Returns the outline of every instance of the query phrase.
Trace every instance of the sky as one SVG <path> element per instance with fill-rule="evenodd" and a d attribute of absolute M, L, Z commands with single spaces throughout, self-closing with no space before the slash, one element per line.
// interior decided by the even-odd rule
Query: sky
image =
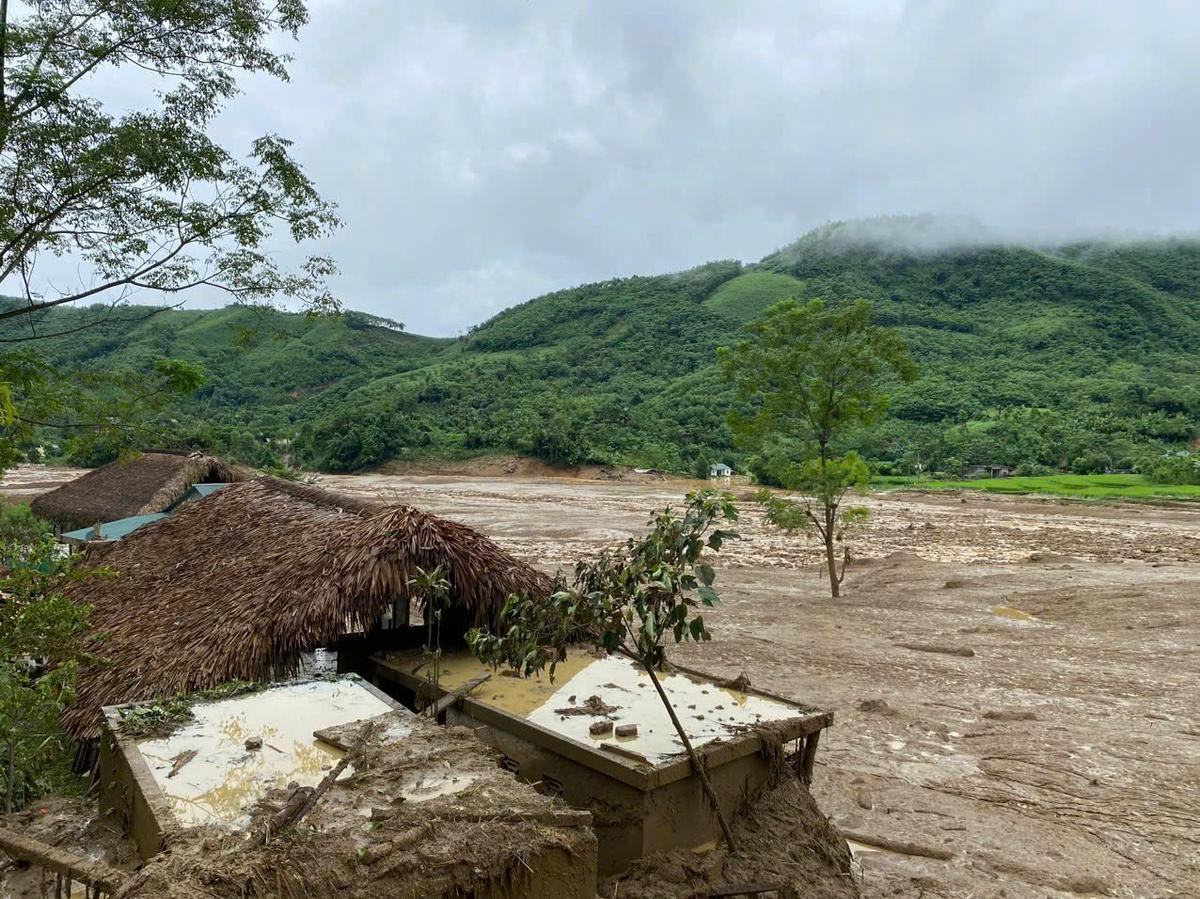
<path fill-rule="evenodd" d="M 307 250 L 331 254 L 341 267 L 333 287 L 346 306 L 394 318 L 420 334 L 453 335 L 509 306 L 554 289 L 625 275 L 670 272 L 724 257 L 753 261 L 827 221 L 916 213 L 968 217 L 1011 237 L 1200 231 L 1200 5 L 1189 2 L 816 0 L 775 2 L 699 0 L 487 0 L 311 0 L 311 22 L 300 34 L 288 84 L 255 77 L 216 123 L 215 134 L 228 148 L 240 148 L 265 131 L 292 138 L 295 154 L 346 223 L 335 237 Z M 284 262 L 304 254 L 281 241 L 276 251 Z"/>

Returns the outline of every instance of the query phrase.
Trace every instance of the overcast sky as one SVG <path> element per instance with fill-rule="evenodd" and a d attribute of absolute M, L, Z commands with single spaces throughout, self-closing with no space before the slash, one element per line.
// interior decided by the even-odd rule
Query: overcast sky
<path fill-rule="evenodd" d="M 268 130 L 287 136 L 324 195 L 338 203 L 346 226 L 325 248 L 343 269 L 334 286 L 348 306 L 399 319 L 415 332 L 451 335 L 507 306 L 553 289 L 620 275 L 667 272 L 719 258 L 754 260 L 828 220 L 922 212 L 970 216 L 1007 232 L 1196 231 L 1200 222 L 1200 3 L 1188 2 L 899 2 L 772 2 L 501 0 L 311 0 L 311 23 L 299 36 L 290 84 L 255 79 L 219 122 L 218 135 L 231 149 Z"/>

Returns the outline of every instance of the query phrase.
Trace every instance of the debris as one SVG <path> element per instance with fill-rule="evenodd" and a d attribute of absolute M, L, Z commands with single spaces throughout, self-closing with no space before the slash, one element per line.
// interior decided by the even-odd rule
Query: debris
<path fill-rule="evenodd" d="M 469 693 L 490 679 L 491 674 L 485 674 L 472 680 L 450 693 L 437 700 L 430 711 L 430 717 L 437 718 L 444 711 L 461 700 Z"/>
<path fill-rule="evenodd" d="M 615 753 L 640 762 L 646 762 L 647 760 L 645 756 L 635 751 L 615 743 L 608 742 L 604 742 L 599 745 L 601 749 Z"/>
<path fill-rule="evenodd" d="M 603 736 L 612 733 L 613 729 L 613 722 L 606 720 L 592 722 L 589 728 L 589 733 L 593 736 Z"/>
<path fill-rule="evenodd" d="M 108 893 L 114 893 L 127 876 L 103 863 L 87 859 L 0 826 L 0 851 L 14 859 L 39 866 L 62 877 L 75 880 Z"/>
<path fill-rule="evenodd" d="M 263 745 L 263 740 L 261 736 L 253 736 L 246 739 L 244 745 L 248 751 L 256 751 L 261 749 Z"/>
<path fill-rule="evenodd" d="M 841 832 L 844 837 L 855 842 L 900 854 L 943 860 L 948 860 L 954 857 L 953 851 L 940 847 L 929 847 L 909 842 L 880 837 L 842 828 Z"/>
<path fill-rule="evenodd" d="M 574 705 L 554 710 L 556 714 L 564 716 L 585 715 L 594 717 L 611 715 L 621 707 L 608 705 L 597 695 L 591 695 L 582 705 Z M 571 697 L 569 701 L 573 701 L 575 697 Z"/>
<path fill-rule="evenodd" d="M 983 712 L 982 718 L 999 721 L 1028 721 L 1037 720 L 1037 716 L 1035 712 L 1027 710 L 988 710 Z"/>
<path fill-rule="evenodd" d="M 975 653 L 973 649 L 968 647 L 959 647 L 935 644 L 905 643 L 898 643 L 898 647 L 921 652 L 952 655 L 964 657 L 974 657 Z"/>
<path fill-rule="evenodd" d="M 636 737 L 638 734 L 638 728 L 637 724 L 622 724 L 615 727 L 615 735 L 618 737 Z"/>
<path fill-rule="evenodd" d="M 721 684 L 722 688 L 745 692 L 751 688 L 751 681 L 744 671 L 738 677 Z"/>
<path fill-rule="evenodd" d="M 869 699 L 860 701 L 857 708 L 860 712 L 890 716 L 895 716 L 898 712 L 893 708 L 883 699 Z"/>
<path fill-rule="evenodd" d="M 182 767 L 195 758 L 197 754 L 197 750 L 193 749 L 189 749 L 180 753 L 172 759 L 173 764 L 171 769 L 166 778 L 173 778 L 179 771 Z"/>
<path fill-rule="evenodd" d="M 262 845 L 270 841 L 271 835 L 295 824 L 302 819 L 341 774 L 350 762 L 351 758 L 366 742 L 375 731 L 376 723 L 372 720 L 363 725 L 357 737 L 346 753 L 315 788 L 302 787 L 293 791 L 284 807 L 271 818 L 267 825 L 260 833 L 256 841 Z"/>

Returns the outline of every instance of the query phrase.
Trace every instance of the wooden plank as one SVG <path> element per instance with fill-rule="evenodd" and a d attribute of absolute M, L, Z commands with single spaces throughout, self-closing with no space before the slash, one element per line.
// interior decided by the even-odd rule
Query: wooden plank
<path fill-rule="evenodd" d="M 36 865 L 61 877 L 65 876 L 113 894 L 126 878 L 125 874 L 102 863 L 94 862 L 0 826 L 0 851 L 15 859 Z"/>
<path fill-rule="evenodd" d="M 430 717 L 436 719 L 451 706 L 461 700 L 469 693 L 491 679 L 492 674 L 488 673 L 473 679 L 462 686 L 438 699 L 430 713 Z"/>
<path fill-rule="evenodd" d="M 954 857 L 954 851 L 940 847 L 925 846 L 905 841 L 896 840 L 855 831 L 839 828 L 844 838 L 866 845 L 879 848 L 895 853 L 946 861 Z"/>

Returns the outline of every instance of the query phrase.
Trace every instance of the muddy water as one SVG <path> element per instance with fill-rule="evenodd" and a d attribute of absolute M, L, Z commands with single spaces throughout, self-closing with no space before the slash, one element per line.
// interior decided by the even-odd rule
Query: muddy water
<path fill-rule="evenodd" d="M 1016 608 L 1002 605 L 998 605 L 991 608 L 992 613 L 998 616 L 1018 621 L 1036 621 L 1035 616 Z"/>
<path fill-rule="evenodd" d="M 270 788 L 289 784 L 316 785 L 341 756 L 343 752 L 313 737 L 313 731 L 376 716 L 391 710 L 388 705 L 355 681 L 325 681 L 281 686 L 258 693 L 193 707 L 195 719 L 168 738 L 140 742 L 139 747 L 178 820 L 185 825 L 214 824 L 235 829 L 249 824 L 248 808 Z M 175 759 L 190 749 L 198 754 L 172 777 L 168 777 Z M 262 749 L 248 752 L 244 744 L 248 737 L 262 737 Z"/>
<path fill-rule="evenodd" d="M 528 679 L 495 675 L 473 695 L 479 699 L 572 740 L 598 747 L 604 743 L 616 743 L 624 751 L 636 753 L 655 765 L 685 751 L 648 675 L 630 660 L 617 656 L 597 658 L 584 651 L 572 653 L 557 669 L 553 683 L 546 674 Z M 791 706 L 676 673 L 659 678 L 694 746 L 733 734 L 758 723 L 795 717 L 799 711 Z M 439 679 L 443 688 L 454 689 L 490 670 L 467 652 L 444 656 Z M 637 737 L 615 738 L 613 729 L 594 737 L 588 728 L 596 721 L 611 721 L 613 725 L 636 724 L 638 729 Z M 586 703 L 594 695 L 613 710 L 604 715 L 562 713 Z"/>

